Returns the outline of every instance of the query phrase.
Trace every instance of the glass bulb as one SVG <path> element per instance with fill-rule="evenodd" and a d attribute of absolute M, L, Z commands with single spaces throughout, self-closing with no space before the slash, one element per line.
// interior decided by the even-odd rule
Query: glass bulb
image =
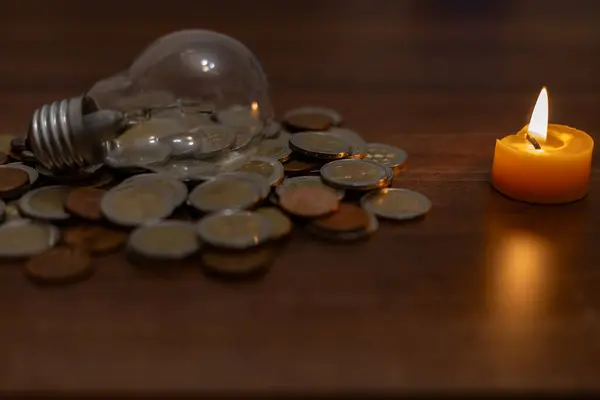
<path fill-rule="evenodd" d="M 205 30 L 187 30 L 169 34 L 158 39 L 147 47 L 125 71 L 96 83 L 84 96 L 52 103 L 39 108 L 34 114 L 30 128 L 28 140 L 31 149 L 44 167 L 55 170 L 73 168 L 104 163 L 119 167 L 135 166 L 181 173 L 176 166 L 184 166 L 185 171 L 197 171 L 203 168 L 201 175 L 206 176 L 207 167 L 214 173 L 233 169 L 255 150 L 262 137 L 262 133 L 273 121 L 273 111 L 268 95 L 268 83 L 258 60 L 248 48 L 238 41 L 225 35 Z M 164 159 L 157 159 L 158 154 L 168 154 Z"/>

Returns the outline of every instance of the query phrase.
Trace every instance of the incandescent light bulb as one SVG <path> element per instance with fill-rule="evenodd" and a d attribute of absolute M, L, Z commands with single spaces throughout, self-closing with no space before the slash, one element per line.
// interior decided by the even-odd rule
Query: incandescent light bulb
<path fill-rule="evenodd" d="M 28 145 L 41 164 L 51 170 L 67 170 L 105 163 L 114 166 L 133 166 L 162 165 L 165 169 L 183 164 L 185 170 L 195 163 L 218 173 L 236 160 L 242 160 L 255 149 L 262 136 L 262 132 L 273 122 L 273 111 L 268 95 L 267 81 L 258 60 L 248 48 L 238 41 L 225 35 L 205 30 L 187 30 L 169 34 L 158 39 L 142 52 L 127 70 L 96 83 L 85 95 L 44 105 L 34 112 L 28 134 Z"/>

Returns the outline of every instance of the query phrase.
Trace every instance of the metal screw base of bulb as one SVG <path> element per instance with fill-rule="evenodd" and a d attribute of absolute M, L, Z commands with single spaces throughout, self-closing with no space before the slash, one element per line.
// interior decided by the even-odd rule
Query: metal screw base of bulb
<path fill-rule="evenodd" d="M 28 142 L 32 152 L 44 167 L 51 170 L 70 169 L 90 165 L 92 160 L 86 160 L 84 156 L 77 151 L 77 138 L 83 131 L 84 96 L 57 101 L 41 106 L 33 114 L 28 134 Z"/>
<path fill-rule="evenodd" d="M 107 142 L 117 136 L 123 127 L 125 118 L 121 112 L 110 110 L 99 110 L 94 100 L 87 95 L 53 102 L 42 106 L 34 112 L 28 132 L 28 143 L 31 150 L 41 165 L 50 170 L 61 170 L 76 169 L 102 163 L 107 149 Z"/>

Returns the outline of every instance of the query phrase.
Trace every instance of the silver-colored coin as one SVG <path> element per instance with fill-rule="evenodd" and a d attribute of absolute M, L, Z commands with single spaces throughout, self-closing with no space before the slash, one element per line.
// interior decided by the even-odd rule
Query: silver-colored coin
<path fill-rule="evenodd" d="M 37 222 L 27 219 L 20 219 L 10 221 L 0 225 L 0 257 L 9 258 L 26 258 L 46 251 L 55 246 L 58 242 L 60 238 L 60 232 L 55 226 L 45 223 Z"/>
<path fill-rule="evenodd" d="M 327 115 L 333 122 L 334 120 L 334 125 L 339 125 L 343 123 L 343 118 L 341 114 L 335 110 L 326 107 L 308 106 L 303 106 L 288 111 L 283 115 L 282 119 L 286 120 L 292 116 L 303 114 L 322 114 Z"/>
<path fill-rule="evenodd" d="M 276 159 L 281 162 L 286 162 L 290 158 L 292 151 L 289 146 L 289 141 L 275 139 L 271 139 L 262 141 L 259 146 L 256 154 L 259 156 L 270 157 Z"/>
<path fill-rule="evenodd" d="M 181 206 L 186 200 L 188 195 L 188 191 L 186 185 L 175 177 L 169 175 L 158 173 L 149 173 L 145 174 L 141 174 L 132 176 L 128 178 L 121 183 L 122 185 L 127 183 L 140 184 L 138 183 L 153 185 L 159 190 L 160 190 L 171 195 L 173 199 L 174 206 L 177 207 Z"/>
<path fill-rule="evenodd" d="M 171 160 L 164 164 L 160 165 L 150 166 L 148 169 L 154 172 L 168 175 L 182 181 L 204 181 L 214 178 L 220 172 L 216 165 L 211 162 L 193 159 L 187 159 L 185 160 Z"/>
<path fill-rule="evenodd" d="M 156 186 L 145 184 L 141 181 L 137 183 L 133 182 L 119 185 L 106 192 L 101 201 L 101 212 L 106 219 L 115 224 L 128 227 L 134 227 L 158 221 L 167 218 L 174 210 L 176 205 L 173 200 L 173 195 L 157 188 Z"/>
<path fill-rule="evenodd" d="M 338 189 L 328 186 L 324 183 L 320 177 L 316 176 L 299 176 L 297 177 L 291 177 L 284 180 L 282 184 L 275 188 L 275 192 L 278 196 L 282 196 L 287 190 L 298 187 L 321 187 L 326 188 L 334 192 L 339 200 L 343 199 L 345 195 L 345 191 L 342 189 Z"/>
<path fill-rule="evenodd" d="M 396 147 L 379 143 L 367 143 L 367 152 L 365 158 L 365 160 L 376 162 L 394 169 L 395 168 L 401 168 L 406 163 L 408 155 L 405 151 Z"/>
<path fill-rule="evenodd" d="M 203 159 L 219 157 L 227 151 L 232 149 L 235 144 L 237 135 L 236 130 L 230 127 L 218 125 L 210 126 L 206 125 L 193 130 L 191 133 L 198 141 L 198 145 L 193 152 L 194 157 L 198 159 Z"/>
<path fill-rule="evenodd" d="M 141 256 L 153 259 L 172 260 L 180 260 L 189 257 L 198 251 L 200 247 L 199 241 L 196 234 L 196 225 L 191 223 L 182 221 L 163 221 L 139 227 L 130 234 L 127 245 L 128 249 Z"/>
<path fill-rule="evenodd" d="M 362 207 L 367 211 L 374 214 L 379 217 L 383 218 L 399 220 L 406 220 L 416 218 L 428 213 L 432 205 L 430 200 L 424 195 L 418 192 L 406 189 L 393 188 L 389 188 L 365 194 L 361 200 Z"/>
<path fill-rule="evenodd" d="M 30 191 L 21 197 L 18 202 L 18 206 L 22 214 L 31 218 L 52 221 L 58 221 L 65 220 L 70 218 L 70 214 L 65 211 L 65 201 L 68 194 L 71 189 L 67 186 L 48 186 Z"/>
<path fill-rule="evenodd" d="M 137 142 L 130 145 L 118 147 L 111 151 L 106 155 L 105 162 L 109 167 L 116 168 L 145 167 L 151 165 L 165 162 L 171 156 L 171 147 L 167 144 L 156 141 L 151 141 L 147 142 Z"/>
<path fill-rule="evenodd" d="M 200 145 L 200 139 L 192 133 L 185 132 L 168 135 L 157 140 L 162 143 L 169 145 L 171 149 L 171 157 L 184 157 L 193 154 L 193 152 L 197 150 Z"/>
<path fill-rule="evenodd" d="M 256 213 L 245 211 L 225 211 L 204 217 L 197 225 L 197 235 L 206 243 L 216 247 L 232 249 L 245 249 L 259 245 L 269 240 L 271 232 L 270 224 L 266 217 Z"/>
<path fill-rule="evenodd" d="M 0 165 L 0 168 L 14 168 L 22 170 L 28 174 L 29 180 L 29 185 L 31 185 L 35 183 L 38 179 L 39 178 L 39 174 L 37 170 L 24 164 L 19 162 L 14 162 L 16 163 L 11 163 L 3 165 Z"/>
<path fill-rule="evenodd" d="M 263 137 L 267 139 L 271 139 L 276 138 L 279 134 L 282 128 L 281 124 L 277 121 L 273 121 L 265 127 L 263 131 Z"/>
<path fill-rule="evenodd" d="M 256 185 L 252 180 L 239 177 L 240 176 L 228 176 L 222 175 L 199 185 L 191 191 L 188 197 L 188 203 L 201 212 L 208 213 L 226 210 L 242 210 L 250 208 L 259 202 L 261 198 L 261 188 Z"/>
<path fill-rule="evenodd" d="M 377 163 L 372 162 L 359 159 L 351 159 L 347 160 L 339 160 L 328 163 L 323 166 L 320 171 L 321 176 L 325 183 L 331 186 L 340 188 L 356 190 L 369 190 L 387 186 L 389 183 L 389 178 L 388 169 Z"/>
<path fill-rule="evenodd" d="M 337 128 L 335 127 L 323 133 L 326 133 L 347 141 L 350 143 L 351 147 L 349 158 L 357 158 L 361 159 L 366 157 L 368 149 L 367 144 L 361 136 L 357 133 L 351 130 L 344 128 Z"/>
<path fill-rule="evenodd" d="M 276 159 L 270 157 L 266 157 L 254 156 L 256 157 L 251 157 L 236 171 L 241 172 L 254 173 L 266 179 L 270 186 L 277 186 L 284 180 L 284 169 L 282 164 Z"/>
<path fill-rule="evenodd" d="M 327 160 L 341 159 L 347 157 L 351 154 L 351 144 L 346 140 L 321 132 L 313 132 L 309 131 L 295 134 L 290 139 L 289 144 L 291 149 L 301 154 L 309 157 Z"/>

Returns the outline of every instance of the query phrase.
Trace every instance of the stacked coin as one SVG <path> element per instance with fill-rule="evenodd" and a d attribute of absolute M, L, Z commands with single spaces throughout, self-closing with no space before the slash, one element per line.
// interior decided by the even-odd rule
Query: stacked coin
<path fill-rule="evenodd" d="M 317 239 L 346 242 L 369 238 L 379 228 L 378 218 L 400 220 L 413 219 L 426 215 L 432 204 L 424 195 L 410 190 L 391 187 L 393 181 L 406 167 L 407 153 L 395 147 L 379 143 L 367 143 L 357 132 L 340 126 L 344 120 L 339 112 L 325 107 L 306 106 L 286 112 L 281 122 L 272 122 L 264 126 L 248 108 L 234 108 L 186 124 L 168 122 L 167 115 L 150 130 L 153 136 L 145 138 L 140 127 L 123 148 L 118 142 L 107 147 L 106 166 L 94 166 L 75 171 L 49 171 L 38 164 L 21 137 L 10 137 L 0 153 L 0 193 L 0 216 L 0 256 L 11 258 L 30 258 L 25 267 L 25 275 L 35 283 L 60 284 L 78 282 L 93 276 L 93 257 L 123 250 L 132 260 L 172 267 L 179 261 L 199 264 L 208 275 L 231 278 L 258 276 L 269 270 L 283 239 L 291 238 L 294 226 L 300 226 Z M 264 137 L 254 154 L 230 165 L 229 169 L 217 168 L 210 159 L 246 146 L 261 130 Z M 20 161 L 6 164 L 7 159 Z"/>

